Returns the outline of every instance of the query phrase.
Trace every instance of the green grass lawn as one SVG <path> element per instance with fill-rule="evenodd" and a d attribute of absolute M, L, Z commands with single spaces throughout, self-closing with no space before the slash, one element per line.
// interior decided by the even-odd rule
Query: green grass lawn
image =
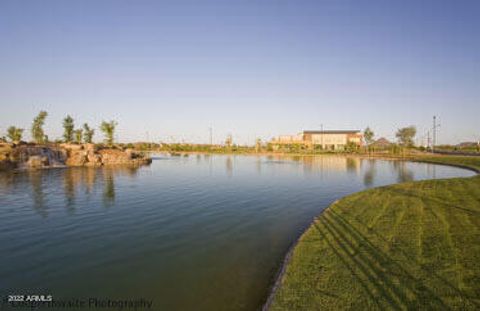
<path fill-rule="evenodd" d="M 269 310 L 418 310 L 480 310 L 480 175 L 475 177 L 411 182 L 373 189 L 351 195 L 336 202 L 321 214 L 301 238 L 295 247 Z M 434 157 L 416 159 L 471 167 L 480 170 L 480 157 Z"/>

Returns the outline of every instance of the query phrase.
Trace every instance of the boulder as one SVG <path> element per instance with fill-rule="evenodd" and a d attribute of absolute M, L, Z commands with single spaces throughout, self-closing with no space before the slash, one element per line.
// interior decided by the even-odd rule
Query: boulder
<path fill-rule="evenodd" d="M 13 147 L 12 144 L 6 143 L 0 143 L 0 160 L 4 160 L 7 159 L 12 151 Z"/>
<path fill-rule="evenodd" d="M 87 143 L 83 145 L 83 148 L 88 152 L 96 152 L 98 148 L 97 148 L 95 144 L 91 143 Z"/>
<path fill-rule="evenodd" d="M 71 151 L 70 150 L 69 155 L 66 161 L 66 165 L 71 166 L 83 166 L 87 161 L 87 155 L 84 151 L 80 150 L 81 151 Z"/>
<path fill-rule="evenodd" d="M 70 143 L 62 143 L 61 145 L 60 143 L 60 147 L 69 151 L 76 151 L 81 150 L 83 149 L 83 145 Z"/>
<path fill-rule="evenodd" d="M 41 145 L 32 143 L 26 144 L 18 144 L 0 143 L 0 170 L 5 170 L 17 168 L 23 169 L 51 167 L 67 165 L 68 166 L 90 166 L 113 165 L 142 165 L 151 163 L 151 159 L 129 148 L 124 151 L 117 148 L 110 148 L 100 149 L 93 144 L 86 144 L 82 145 L 76 144 L 60 144 L 62 145 L 46 144 Z"/>
<path fill-rule="evenodd" d="M 49 161 L 48 157 L 44 156 L 34 155 L 29 157 L 27 162 L 26 163 L 26 167 L 35 169 L 36 168 L 41 168 L 45 167 L 49 165 Z"/>
<path fill-rule="evenodd" d="M 106 165 L 121 164 L 131 164 L 131 154 L 129 154 L 120 150 L 112 149 L 104 149 L 99 151 L 99 153 L 101 157 L 102 164 Z"/>
<path fill-rule="evenodd" d="M 86 163 L 90 166 L 98 166 L 102 165 L 102 160 L 100 155 L 95 153 L 92 151 L 91 151 L 87 153 L 87 157 L 88 163 Z"/>
<path fill-rule="evenodd" d="M 11 143 L 4 142 L 0 143 L 0 150 L 11 150 L 15 145 L 12 143 Z"/>

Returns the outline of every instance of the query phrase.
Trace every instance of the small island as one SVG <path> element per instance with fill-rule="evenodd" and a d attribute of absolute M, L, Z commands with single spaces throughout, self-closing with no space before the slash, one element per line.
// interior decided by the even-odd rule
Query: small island
<path fill-rule="evenodd" d="M 95 167 L 111 165 L 145 165 L 150 164 L 152 160 L 144 153 L 135 151 L 120 144 L 115 144 L 113 139 L 116 125 L 116 121 L 103 122 L 100 127 L 105 136 L 105 143 L 97 144 L 93 143 L 94 130 L 85 123 L 81 129 L 74 129 L 74 123 L 73 118 L 67 115 L 63 122 L 64 131 L 63 138 L 50 143 L 44 132 L 43 127 L 48 112 L 41 111 L 33 121 L 31 133 L 33 142 L 22 141 L 23 129 L 11 125 L 8 129 L 8 143 L 7 138 L 2 138 L 0 142 L 0 171 L 19 169 L 35 169 L 70 166 L 82 166 Z"/>

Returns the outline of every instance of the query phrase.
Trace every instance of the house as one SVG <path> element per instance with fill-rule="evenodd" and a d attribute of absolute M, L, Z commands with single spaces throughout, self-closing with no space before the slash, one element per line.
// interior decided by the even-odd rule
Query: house
<path fill-rule="evenodd" d="M 275 145 L 284 145 L 301 144 L 313 148 L 318 147 L 324 150 L 344 150 L 348 144 L 354 144 L 358 146 L 361 146 L 363 142 L 363 136 L 361 130 L 327 130 L 323 131 L 307 130 L 297 135 L 283 135 L 272 140 L 271 143 Z"/>
<path fill-rule="evenodd" d="M 362 146 L 362 140 L 363 136 L 361 130 L 327 130 L 325 131 L 304 131 L 303 136 L 304 144 L 312 146 L 321 146 L 322 149 L 327 150 L 342 150 L 346 148 L 347 144 L 352 143 L 358 146 Z"/>
<path fill-rule="evenodd" d="M 373 142 L 370 146 L 372 147 L 381 148 L 386 148 L 392 145 L 392 143 L 388 140 L 386 138 L 382 137 Z"/>

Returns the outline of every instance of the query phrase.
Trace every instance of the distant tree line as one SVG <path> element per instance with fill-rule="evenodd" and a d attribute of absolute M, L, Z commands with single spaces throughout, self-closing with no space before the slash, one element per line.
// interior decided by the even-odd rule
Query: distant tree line
<path fill-rule="evenodd" d="M 299 143 L 278 146 L 271 142 L 263 143 L 258 137 L 252 147 L 235 145 L 232 135 L 228 134 L 223 145 L 193 144 L 161 144 L 163 149 L 167 149 L 173 152 L 189 151 L 210 152 L 253 152 L 258 153 L 264 151 L 270 152 L 277 151 L 291 153 L 309 153 L 326 152 L 320 145 L 310 146 Z M 343 152 L 375 152 L 379 150 L 388 150 L 392 153 L 398 153 L 409 148 L 417 148 L 421 150 L 425 150 L 424 146 L 416 147 L 414 141 L 417 131 L 415 126 L 411 125 L 403 128 L 399 128 L 395 134 L 397 140 L 397 144 L 387 142 L 389 146 L 378 146 L 374 131 L 368 126 L 363 132 L 363 137 L 365 144 L 365 148 L 360 148 L 355 142 L 348 142 L 344 148 Z M 81 127 L 76 128 L 74 119 L 71 115 L 67 115 L 63 120 L 63 134 L 61 140 L 56 140 L 56 142 L 76 143 L 76 144 L 87 143 L 92 143 L 96 131 L 88 123 L 84 123 Z M 38 114 L 33 120 L 32 125 L 30 130 L 32 139 L 35 143 L 42 144 L 49 142 L 49 138 L 46 134 L 44 128 L 48 113 L 42 110 Z M 115 145 L 115 134 L 118 124 L 114 119 L 110 121 L 102 121 L 99 127 L 104 137 L 104 143 L 109 146 Z M 10 140 L 12 142 L 17 143 L 21 141 L 26 129 L 17 127 L 12 125 L 7 128 L 6 137 L 0 137 L 0 141 Z M 140 143 L 131 145 L 136 149 L 146 150 L 159 147 L 151 143 Z M 474 145 L 462 148 L 480 152 L 480 141 Z M 454 146 L 440 146 L 446 150 L 457 150 L 458 148 Z"/>

